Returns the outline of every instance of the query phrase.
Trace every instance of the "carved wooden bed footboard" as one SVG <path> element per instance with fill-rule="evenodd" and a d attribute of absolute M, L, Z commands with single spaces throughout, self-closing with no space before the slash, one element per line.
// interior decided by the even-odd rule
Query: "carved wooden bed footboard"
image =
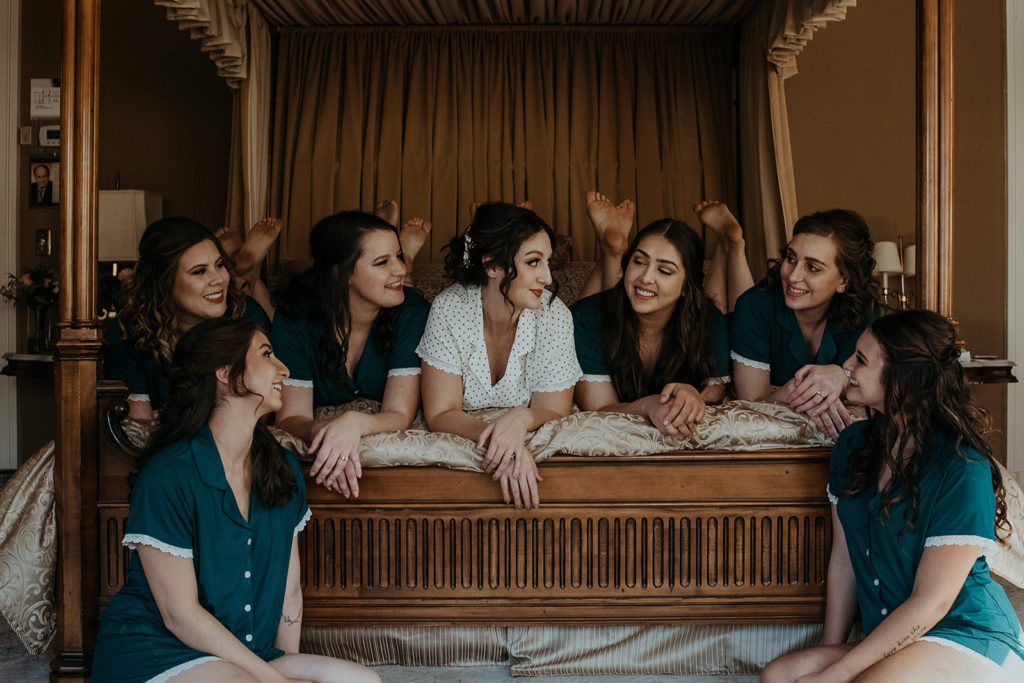
<path fill-rule="evenodd" d="M 714 622 L 811 622 L 823 619 L 825 574 L 831 539 L 830 513 L 825 493 L 829 452 L 825 447 L 744 453 L 699 451 L 628 458 L 553 457 L 540 465 L 542 508 L 526 512 L 502 503 L 497 485 L 483 474 L 430 467 L 402 467 L 364 470 L 359 499 L 346 499 L 310 483 L 307 494 L 314 515 L 301 537 L 306 625 L 423 624 L 578 624 Z M 104 429 L 101 437 L 98 508 L 101 605 L 115 593 L 123 579 L 128 552 L 119 546 L 128 509 L 127 477 L 135 462 Z M 124 391 L 103 388 L 99 397 L 101 421 L 113 407 L 124 400 Z"/>

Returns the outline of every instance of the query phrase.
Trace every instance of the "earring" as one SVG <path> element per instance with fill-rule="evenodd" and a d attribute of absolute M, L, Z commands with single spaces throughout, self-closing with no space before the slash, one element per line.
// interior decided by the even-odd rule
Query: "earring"
<path fill-rule="evenodd" d="M 846 285 L 840 285 L 837 290 L 838 293 L 844 293 L 846 288 Z"/>

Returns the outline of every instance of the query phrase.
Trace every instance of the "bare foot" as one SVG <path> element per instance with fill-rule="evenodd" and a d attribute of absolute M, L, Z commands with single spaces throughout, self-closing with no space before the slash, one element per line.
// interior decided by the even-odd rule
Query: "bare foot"
<path fill-rule="evenodd" d="M 626 199 L 614 206 L 604 194 L 593 190 L 586 193 L 588 215 L 602 244 L 604 252 L 608 255 L 615 255 L 622 254 L 628 245 L 628 236 L 631 229 L 635 215 L 635 205 L 630 199 Z"/>
<path fill-rule="evenodd" d="M 420 217 L 412 217 L 403 224 L 399 233 L 400 242 L 407 267 L 410 267 L 418 253 L 426 241 L 432 228 L 432 223 Z"/>
<path fill-rule="evenodd" d="M 399 219 L 399 211 L 397 203 L 394 199 L 387 198 L 377 204 L 374 208 L 373 214 L 397 228 Z"/>
<path fill-rule="evenodd" d="M 699 220 L 713 230 L 726 248 L 730 249 L 735 246 L 744 247 L 744 240 L 742 228 L 725 203 L 715 200 L 708 200 L 697 204 L 692 208 Z"/>
<path fill-rule="evenodd" d="M 524 200 L 524 201 L 517 203 L 516 206 L 522 208 L 533 211 L 533 206 L 531 200 Z"/>
<path fill-rule="evenodd" d="M 236 265 L 239 271 L 243 273 L 249 270 L 258 269 L 266 256 L 267 252 L 279 235 L 283 224 L 282 219 L 266 217 L 256 222 L 252 227 L 245 241 L 235 255 Z"/>
<path fill-rule="evenodd" d="M 224 250 L 228 255 L 233 257 L 238 251 L 242 244 L 242 242 L 238 235 L 228 227 L 224 226 L 216 231 L 214 234 L 220 242 Z"/>

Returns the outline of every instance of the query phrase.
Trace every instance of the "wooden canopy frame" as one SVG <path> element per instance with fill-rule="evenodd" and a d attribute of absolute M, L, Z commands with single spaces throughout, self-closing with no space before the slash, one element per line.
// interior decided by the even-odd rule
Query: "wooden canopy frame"
<path fill-rule="evenodd" d="M 61 161 L 66 181 L 61 184 L 60 299 L 55 364 L 56 442 L 57 575 L 56 579 L 57 631 L 51 681 L 88 679 L 97 623 L 98 555 L 95 487 L 81 485 L 96 478 L 97 446 L 97 391 L 102 335 L 97 315 L 97 116 L 99 97 L 99 41 L 101 0 L 65 0 L 63 8 L 62 125 Z M 917 242 L 921 247 L 919 297 L 925 306 L 949 316 L 952 296 L 953 0 L 917 0 L 918 105 L 917 110 L 918 185 Z"/>

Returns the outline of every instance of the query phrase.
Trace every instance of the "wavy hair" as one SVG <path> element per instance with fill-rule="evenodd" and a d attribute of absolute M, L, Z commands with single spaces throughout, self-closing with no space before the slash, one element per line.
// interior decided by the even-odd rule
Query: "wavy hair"
<path fill-rule="evenodd" d="M 216 408 L 218 399 L 218 382 L 215 372 L 222 367 L 228 367 L 229 388 L 233 395 L 241 397 L 254 394 L 244 383 L 247 355 L 255 334 L 262 331 L 258 323 L 245 319 L 220 318 L 201 322 L 189 330 L 177 343 L 171 367 L 169 382 L 170 394 L 160 413 L 159 426 L 152 434 L 143 452 L 139 470 L 156 453 L 182 440 L 194 437 L 209 420 Z M 256 422 L 250 453 L 252 460 L 252 486 L 262 502 L 269 507 L 284 505 L 297 489 L 294 473 L 287 460 L 284 450 L 263 424 Z"/>
<path fill-rule="evenodd" d="M 1001 530 L 1007 538 L 1011 532 L 1001 473 L 984 437 L 989 422 L 986 411 L 973 402 L 959 359 L 955 329 L 950 321 L 931 311 L 910 309 L 879 318 L 872 323 L 870 331 L 878 341 L 884 356 L 882 379 L 884 394 L 884 412 L 872 415 L 861 447 L 851 453 L 847 474 L 850 487 L 843 495 L 855 495 L 876 486 L 882 472 L 888 466 L 891 477 L 881 493 L 881 511 L 884 519 L 889 517 L 891 505 L 907 496 L 910 500 L 904 530 L 913 528 L 916 522 L 919 503 L 918 478 L 926 459 L 923 447 L 934 432 L 955 438 L 957 452 L 964 458 L 964 447 L 975 450 L 988 461 L 996 504 L 994 528 L 998 539 Z"/>
<path fill-rule="evenodd" d="M 855 332 L 865 329 L 873 318 L 880 287 L 872 275 L 875 265 L 872 253 L 874 247 L 867 224 L 857 212 L 841 209 L 833 209 L 807 215 L 798 220 L 794 226 L 793 235 L 810 234 L 831 238 L 836 246 L 836 265 L 847 283 L 844 293 L 835 292 L 832 296 L 827 314 L 833 323 L 843 330 Z M 783 249 L 779 259 L 770 259 L 768 273 L 760 285 L 766 289 L 781 286 L 780 270 L 789 249 L 788 243 Z"/>
<path fill-rule="evenodd" d="M 602 346 L 619 400 L 630 401 L 661 392 L 666 384 L 681 381 L 702 389 L 715 373 L 715 365 L 711 346 L 715 308 L 713 304 L 703 293 L 703 268 L 704 246 L 696 232 L 684 222 L 666 218 L 652 223 L 638 232 L 623 255 L 621 263 L 623 274 L 641 242 L 649 236 L 659 235 L 668 240 L 679 253 L 684 275 L 682 292 L 663 331 L 658 358 L 650 375 L 645 371 L 639 356 L 639 319 L 629 300 L 623 279 L 604 295 L 605 310 L 603 319 Z"/>
<path fill-rule="evenodd" d="M 182 217 L 173 217 L 158 220 L 149 225 L 143 233 L 139 246 L 139 257 L 132 275 L 124 283 L 124 304 L 118 316 L 119 326 L 126 340 L 139 350 L 148 351 L 158 363 L 171 361 L 175 340 L 180 334 L 177 312 L 173 297 L 173 291 L 180 260 L 186 250 L 208 239 L 216 246 L 229 272 L 229 283 L 227 289 L 227 317 L 238 317 L 244 312 L 245 294 L 233 272 L 234 264 L 215 235 L 198 222 Z"/>
<path fill-rule="evenodd" d="M 343 384 L 349 379 L 346 363 L 351 326 L 351 316 L 349 300 L 350 282 L 356 263 L 362 255 L 365 236 L 376 231 L 389 231 L 398 239 L 398 232 L 396 228 L 377 216 L 359 211 L 344 211 L 321 219 L 312 229 L 309 240 L 313 263 L 309 269 L 291 279 L 279 295 L 279 312 L 296 321 L 304 317 L 322 329 L 319 345 L 319 367 L 330 377 Z M 393 346 L 399 308 L 380 308 L 371 328 L 371 337 L 377 349 L 386 357 Z"/>
<path fill-rule="evenodd" d="M 444 275 L 457 283 L 484 286 L 488 280 L 487 269 L 493 266 L 501 267 L 505 273 L 499 284 L 499 290 L 507 302 L 511 284 L 519 274 L 514 260 L 522 243 L 542 231 L 548 235 L 553 252 L 556 245 L 556 236 L 551 227 L 532 210 L 501 202 L 491 202 L 480 205 L 477 209 L 473 221 L 461 235 L 457 235 L 449 241 L 444 262 Z M 553 279 L 550 288 L 553 297 L 558 295 L 558 280 Z"/>

